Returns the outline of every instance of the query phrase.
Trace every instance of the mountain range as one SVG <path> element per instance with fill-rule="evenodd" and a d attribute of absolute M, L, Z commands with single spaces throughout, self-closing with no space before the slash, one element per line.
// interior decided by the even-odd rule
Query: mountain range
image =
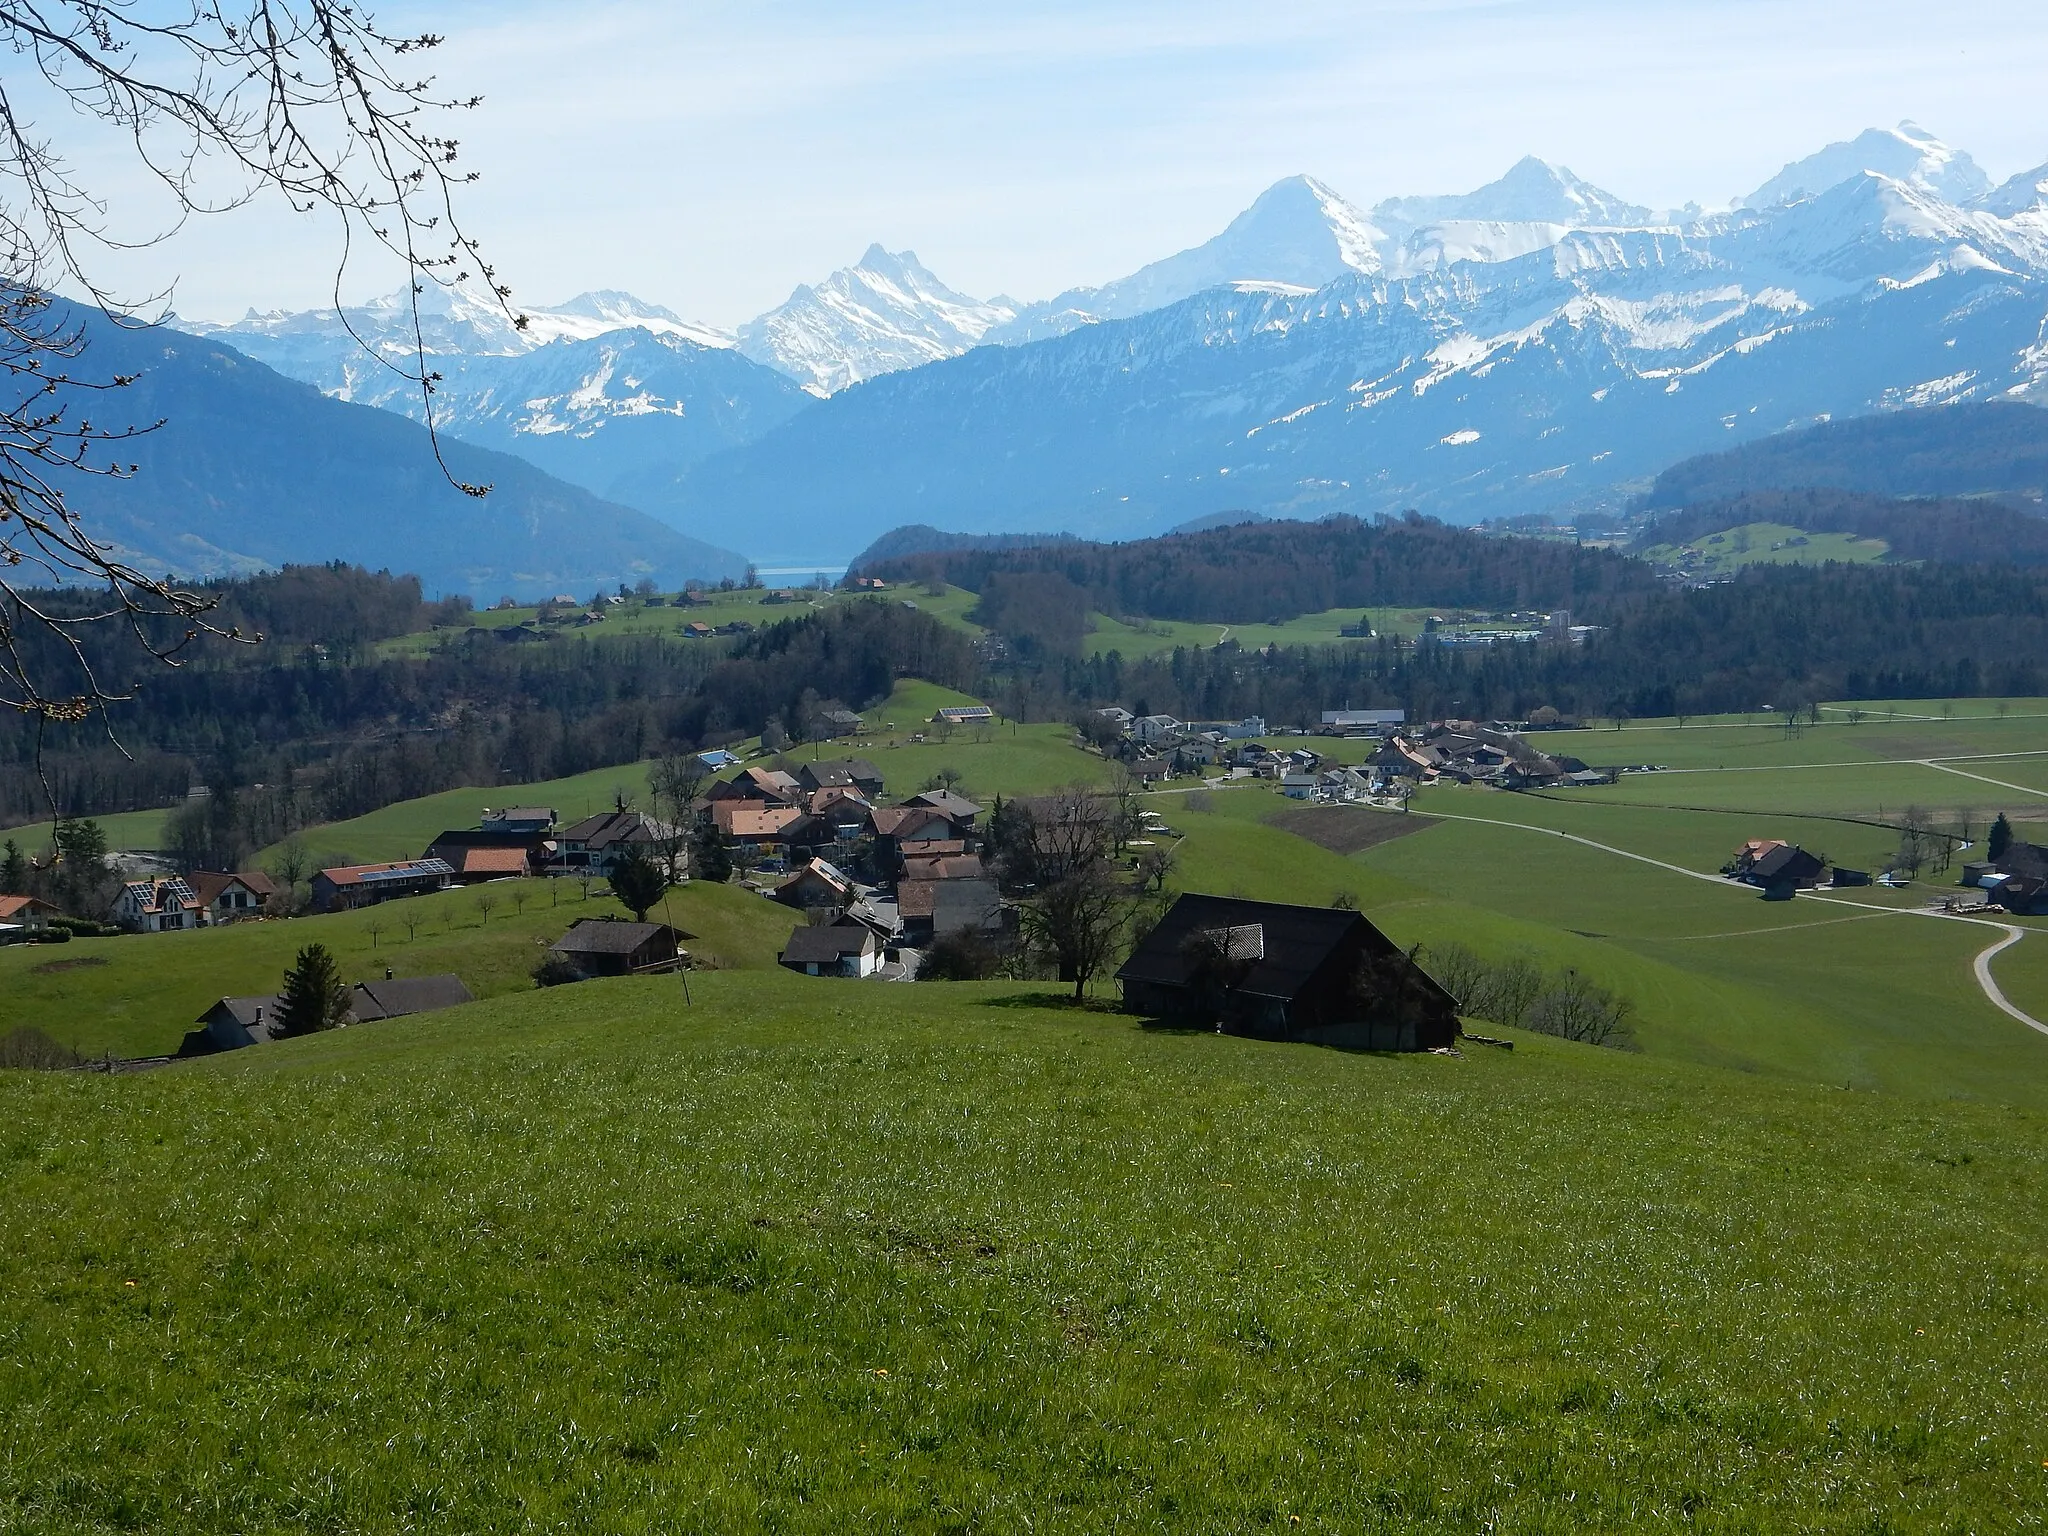
<path fill-rule="evenodd" d="M 337 560 L 419 575 L 430 591 L 477 597 L 575 595 L 649 578 L 670 589 L 693 577 L 713 580 L 744 575 L 744 558 L 550 476 L 524 459 L 444 436 L 440 463 L 426 429 L 394 413 L 335 399 L 217 342 L 164 328 L 116 325 L 95 310 L 59 304 L 55 322 L 84 332 L 84 355 L 96 373 L 130 375 L 133 382 L 112 391 L 59 390 L 68 406 L 102 424 L 162 422 L 102 456 L 136 467 L 132 475 L 72 474 L 59 483 L 96 538 L 138 568 L 190 576 L 237 574 L 297 562 Z M 481 499 L 459 490 L 456 480 L 491 488 Z"/>
<path fill-rule="evenodd" d="M 879 247 L 734 332 L 719 332 L 623 294 L 591 293 L 513 327 L 495 304 L 437 291 L 420 339 L 444 380 L 436 419 L 456 437 L 521 456 L 574 484 L 760 558 L 820 560 L 850 555 L 883 530 L 916 520 L 963 532 L 1071 530 L 1118 538 L 1236 509 L 1292 516 L 1419 509 L 1454 520 L 1620 506 L 1675 460 L 1826 418 L 2040 392 L 2048 370 L 2048 165 L 1995 187 L 1968 156 L 1908 123 L 1824 147 L 1718 213 L 1643 208 L 1533 157 L 1465 195 L 1393 198 L 1363 211 L 1305 175 L 1277 182 L 1215 238 L 1111 282 L 1028 303 L 956 292 L 908 254 Z M 418 394 L 358 344 L 409 357 L 416 343 L 403 297 L 352 311 L 259 316 L 201 331 L 340 397 L 421 415 Z"/>

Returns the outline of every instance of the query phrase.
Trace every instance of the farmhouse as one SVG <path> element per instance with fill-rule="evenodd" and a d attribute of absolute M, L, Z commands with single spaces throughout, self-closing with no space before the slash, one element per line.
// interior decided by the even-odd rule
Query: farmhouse
<path fill-rule="evenodd" d="M 993 722 L 993 711 L 989 706 L 982 704 L 964 706 L 948 706 L 940 708 L 932 718 L 932 722 L 955 725 Z"/>
<path fill-rule="evenodd" d="M 60 915 L 59 908 L 38 898 L 22 895 L 0 895 L 0 943 L 42 932 L 51 918 Z"/>
<path fill-rule="evenodd" d="M 223 997 L 201 1015 L 182 1043 L 178 1055 L 188 1057 L 248 1047 L 277 1039 L 280 1001 L 276 993 L 261 996 Z M 392 978 L 388 972 L 384 979 L 354 985 L 350 1012 L 354 1023 L 366 1023 L 436 1011 L 475 1000 L 458 975 L 444 974 L 412 978 Z"/>
<path fill-rule="evenodd" d="M 349 910 L 391 899 L 446 889 L 454 873 L 452 866 L 438 857 L 415 860 L 331 868 L 318 871 L 312 879 L 312 903 L 315 911 Z"/>
<path fill-rule="evenodd" d="M 1825 866 L 1823 861 L 1799 847 L 1779 840 L 1756 840 L 1752 839 L 1737 850 L 1732 866 L 1734 878 L 1767 889 L 1806 889 L 1818 885 Z"/>
<path fill-rule="evenodd" d="M 875 932 L 865 924 L 795 927 L 778 960 L 782 966 L 809 976 L 870 977 L 881 965 L 881 944 Z"/>
<path fill-rule="evenodd" d="M 786 905 L 802 908 L 822 906 L 844 907 L 859 894 L 853 880 L 829 862 L 814 857 L 806 865 L 780 884 L 774 892 L 774 899 Z"/>
<path fill-rule="evenodd" d="M 1455 1000 L 1359 912 L 1190 894 L 1181 897 L 1117 974 L 1128 1010 L 1179 1023 L 1214 1026 L 1224 1033 L 1381 1050 L 1425 1050 L 1449 1046 L 1459 1034 Z"/>
<path fill-rule="evenodd" d="M 659 844 L 674 838 L 676 830 L 637 811 L 619 809 L 590 816 L 561 831 L 557 839 L 557 862 L 569 870 L 604 875 L 636 854 L 651 855 Z"/>
<path fill-rule="evenodd" d="M 261 915 L 269 901 L 281 893 L 268 875 L 255 871 L 237 873 L 194 871 L 190 882 L 199 900 L 204 921 L 215 926 Z"/>
<path fill-rule="evenodd" d="M 804 791 L 816 791 L 831 788 L 853 788 L 870 798 L 884 793 L 884 779 L 880 770 L 869 760 L 856 758 L 836 761 L 824 761 L 801 765 L 796 776 L 797 782 Z"/>
<path fill-rule="evenodd" d="M 618 976 L 676 970 L 686 957 L 678 941 L 692 936 L 667 924 L 601 919 L 582 919 L 550 947 L 550 953 L 565 957 L 587 976 Z"/>

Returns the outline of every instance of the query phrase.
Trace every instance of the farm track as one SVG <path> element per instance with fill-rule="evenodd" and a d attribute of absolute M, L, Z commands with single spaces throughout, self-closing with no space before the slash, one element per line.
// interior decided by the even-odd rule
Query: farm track
<path fill-rule="evenodd" d="M 1991 960 L 2026 936 L 2027 929 L 1953 914 L 1910 908 L 1883 907 L 1838 897 L 1808 895 L 1799 899 L 1856 908 L 1871 916 L 1919 917 L 1966 923 L 1977 927 L 1998 929 L 2004 936 L 1972 958 L 1973 976 L 1986 999 L 1997 1009 L 2043 1035 L 2048 1037 L 2048 1024 L 2024 1012 L 2005 995 L 1992 974 Z M 1517 822 L 1435 812 L 1430 814 L 1443 820 L 1511 827 L 1563 839 L 1673 873 L 1732 890 L 1740 889 L 1721 876 L 1709 875 L 1574 834 Z"/>

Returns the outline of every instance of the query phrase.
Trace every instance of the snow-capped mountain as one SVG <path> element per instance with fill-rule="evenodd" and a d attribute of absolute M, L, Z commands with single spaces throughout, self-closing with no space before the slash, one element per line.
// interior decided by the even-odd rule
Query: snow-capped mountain
<path fill-rule="evenodd" d="M 1954 149 L 1909 121 L 1893 129 L 1869 129 L 1849 141 L 1833 143 L 1814 154 L 1792 163 L 1742 201 L 1744 207 L 1764 208 L 1813 196 L 1867 172 L 1905 183 L 1952 204 L 1967 205 L 1990 191 L 1990 181 L 1967 153 Z"/>
<path fill-rule="evenodd" d="M 1175 303 L 1205 289 L 1241 283 L 1292 285 L 1314 290 L 1350 271 L 1377 272 L 1382 268 L 1380 249 L 1388 239 L 1368 218 L 1324 184 L 1304 175 L 1274 183 L 1215 238 L 1099 287 L 1070 289 L 1050 300 L 1023 307 L 1013 322 L 989 335 L 991 341 L 1012 343 L 1064 332 L 1093 319 L 1124 318 Z"/>
<path fill-rule="evenodd" d="M 683 520 L 709 509 L 807 530 L 829 525 L 852 550 L 891 526 L 922 520 L 960 532 L 1069 530 L 1104 537 L 1136 536 L 1229 508 L 1292 516 L 1419 509 L 1455 519 L 1618 506 L 1662 467 L 1691 454 L 1825 417 L 1994 397 L 2048 399 L 2048 206 L 2003 216 L 1953 205 L 1918 183 L 1862 171 L 1814 197 L 1665 227 L 1569 230 L 1551 247 L 1499 262 L 1465 260 L 1418 272 L 1348 273 L 1313 293 L 1216 287 L 1169 307 L 1023 347 L 984 348 L 826 400 L 750 446 L 713 458 L 641 506 Z"/>
<path fill-rule="evenodd" d="M 874 243 L 854 267 L 840 269 L 818 284 L 799 286 L 786 302 L 740 328 L 738 346 L 745 355 L 782 371 L 819 395 L 829 394 L 867 378 L 959 354 L 1014 317 L 1014 308 L 1005 300 L 980 301 L 950 289 L 922 265 L 913 252 L 891 253 Z"/>

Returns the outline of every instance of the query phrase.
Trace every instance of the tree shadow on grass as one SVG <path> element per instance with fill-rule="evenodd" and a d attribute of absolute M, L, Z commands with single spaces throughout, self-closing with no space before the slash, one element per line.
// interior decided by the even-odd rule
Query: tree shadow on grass
<path fill-rule="evenodd" d="M 1115 999 L 1096 997 L 1074 998 L 1070 992 L 1034 991 L 980 999 L 980 1007 L 1122 1014 L 1123 1006 Z"/>

